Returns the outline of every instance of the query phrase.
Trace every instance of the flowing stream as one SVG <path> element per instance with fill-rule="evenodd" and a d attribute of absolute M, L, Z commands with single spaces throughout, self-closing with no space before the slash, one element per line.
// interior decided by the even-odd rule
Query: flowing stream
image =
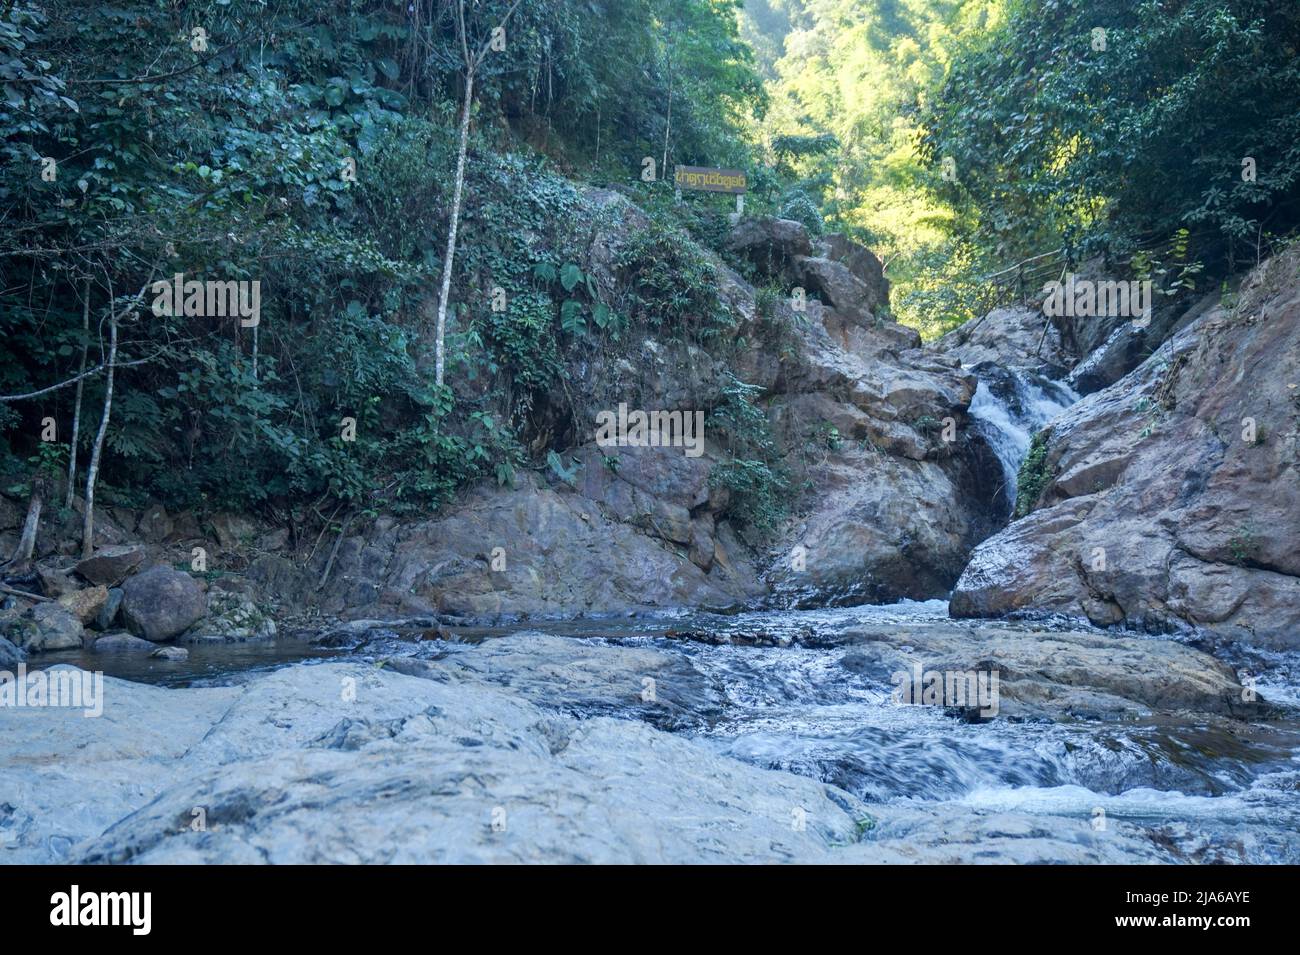
<path fill-rule="evenodd" d="M 1028 451 L 1032 436 L 1060 412 L 1080 398 L 1067 384 L 1038 375 L 986 364 L 975 367 L 978 384 L 968 412 L 1002 465 L 1008 500 L 1014 509 L 1018 470 Z"/>
<path fill-rule="evenodd" d="M 251 671 L 345 656 L 377 660 L 391 656 L 442 657 L 477 653 L 486 640 L 534 630 L 600 646 L 648 646 L 673 657 L 687 674 L 670 720 L 652 718 L 633 701 L 569 700 L 555 705 L 571 715 L 647 719 L 746 763 L 809 776 L 841 787 L 868 803 L 942 814 L 942 823 L 1002 812 L 1035 818 L 1050 833 L 1099 817 L 1124 821 L 1179 857 L 1194 862 L 1237 861 L 1300 863 L 1300 653 L 1261 652 L 1234 646 L 1217 651 L 1234 670 L 1258 675 L 1258 693 L 1275 706 L 1273 718 L 1249 722 L 1208 716 L 1183 718 L 962 721 L 940 706 L 904 706 L 894 700 L 891 674 L 856 652 L 844 636 L 850 631 L 920 628 L 980 639 L 1021 629 L 1024 640 L 1038 640 L 1055 630 L 1080 631 L 1078 622 L 1011 623 L 950 620 L 944 600 L 817 610 L 771 610 L 727 616 L 683 611 L 655 616 L 593 618 L 495 629 L 382 626 L 281 636 L 272 643 L 193 647 L 188 661 L 170 662 L 134 655 L 50 654 L 47 662 L 71 662 L 129 679 L 177 686 L 241 681 Z M 1043 379 L 1005 374 L 980 385 L 971 410 L 996 447 L 1011 487 L 1033 431 L 1076 397 L 1063 386 Z"/>

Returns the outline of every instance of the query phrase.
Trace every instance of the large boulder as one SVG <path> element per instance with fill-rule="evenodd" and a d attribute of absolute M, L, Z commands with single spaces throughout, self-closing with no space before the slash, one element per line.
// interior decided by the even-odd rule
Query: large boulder
<path fill-rule="evenodd" d="M 190 575 L 160 564 L 129 579 L 123 586 L 122 617 L 131 632 L 150 641 L 161 642 L 179 635 L 201 619 L 206 612 L 207 607 L 205 594 L 199 584 Z"/>
<path fill-rule="evenodd" d="M 748 217 L 740 219 L 732 229 L 726 243 L 728 250 L 751 263 L 762 275 L 775 278 L 787 272 L 793 264 L 796 257 L 811 255 L 812 245 L 805 226 L 794 220 L 765 217 Z"/>
<path fill-rule="evenodd" d="M 247 596 L 241 593 L 220 589 L 213 586 L 207 596 L 207 613 L 201 620 L 180 636 L 179 641 L 189 643 L 232 643 L 274 639 L 277 631 L 274 621 Z"/>
<path fill-rule="evenodd" d="M 794 261 L 793 266 L 807 293 L 817 296 L 824 303 L 836 309 L 854 312 L 860 315 L 872 315 L 871 302 L 872 298 L 870 289 L 843 264 L 821 257 L 797 256 Z"/>
<path fill-rule="evenodd" d="M 876 316 L 888 310 L 890 283 L 885 277 L 883 263 L 871 250 L 839 233 L 832 233 L 823 237 L 820 244 L 822 253 L 825 258 L 845 266 L 866 288 L 865 308 Z"/>
<path fill-rule="evenodd" d="M 1029 476 L 1040 489 L 1033 512 L 978 547 L 951 596 L 954 616 L 986 616 L 1021 610 L 1065 612 L 1105 625 L 1118 623 L 1157 630 L 1191 627 L 1228 637 L 1278 646 L 1300 647 L 1300 481 L 1297 477 L 1296 436 L 1300 429 L 1300 304 L 1295 276 L 1300 250 L 1267 262 L 1249 277 L 1236 308 L 1215 307 L 1190 324 L 1125 379 L 1080 401 L 1052 422 Z"/>
<path fill-rule="evenodd" d="M 36 564 L 35 569 L 41 592 L 45 596 L 56 599 L 68 594 L 76 592 L 81 585 L 71 575 L 72 567 L 70 563 L 66 564 L 52 561 L 41 561 Z"/>
<path fill-rule="evenodd" d="M 77 573 L 93 585 L 115 586 L 124 580 L 145 559 L 145 549 L 138 545 L 114 545 L 99 548 L 91 557 L 79 561 L 75 567 Z"/>

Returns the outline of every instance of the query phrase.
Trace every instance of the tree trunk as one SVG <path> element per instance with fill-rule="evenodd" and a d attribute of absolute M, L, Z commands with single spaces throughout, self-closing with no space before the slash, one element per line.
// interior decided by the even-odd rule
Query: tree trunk
<path fill-rule="evenodd" d="M 666 62 L 668 77 L 668 94 L 664 143 L 663 153 L 660 174 L 661 179 L 668 177 L 668 161 L 673 97 L 673 84 L 672 61 L 671 52 L 666 56 Z"/>
<path fill-rule="evenodd" d="M 101 418 L 88 467 L 84 505 L 82 552 L 83 559 L 93 556 L 94 508 L 94 494 L 104 441 L 111 415 L 118 336 L 118 318 L 115 312 L 110 312 L 110 340 L 106 384 L 106 390 Z"/>
<path fill-rule="evenodd" d="M 467 68 L 464 96 L 460 120 L 459 145 L 450 222 L 444 260 L 436 323 L 436 342 L 435 379 L 438 386 L 443 385 L 445 366 L 445 325 L 456 244 L 459 218 L 464 180 L 469 124 L 474 82 L 474 71 Z"/>
<path fill-rule="evenodd" d="M 69 452 L 69 464 L 65 508 L 71 509 L 74 497 L 80 421 L 84 383 L 84 379 L 79 379 L 77 383 L 72 429 Z M 90 285 L 87 279 L 83 291 L 83 340 L 79 371 L 79 375 L 84 374 L 87 359 L 89 339 L 89 301 Z"/>
<path fill-rule="evenodd" d="M 29 506 L 19 542 L 10 563 L 10 572 L 25 571 L 33 557 L 39 526 L 39 522 L 47 489 L 44 474 L 37 474 L 33 479 Z"/>

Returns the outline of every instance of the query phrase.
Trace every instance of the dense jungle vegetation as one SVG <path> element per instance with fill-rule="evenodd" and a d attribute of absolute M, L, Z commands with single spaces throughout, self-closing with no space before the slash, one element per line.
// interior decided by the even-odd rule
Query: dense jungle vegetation
<path fill-rule="evenodd" d="M 40 481 L 81 489 L 98 464 L 102 501 L 277 510 L 349 507 L 428 510 L 472 480 L 513 481 L 521 468 L 554 468 L 577 429 L 564 386 L 570 368 L 650 335 L 724 349 L 730 317 L 719 302 L 713 269 L 692 243 L 719 248 L 731 206 L 720 196 L 672 194 L 673 164 L 737 167 L 749 172 L 747 212 L 799 218 L 814 233 L 845 230 L 879 251 L 895 284 L 894 315 L 932 335 L 975 314 L 981 275 L 1020 257 L 1064 245 L 1077 255 L 1122 255 L 1185 230 L 1205 281 L 1255 257 L 1296 225 L 1300 158 L 1300 7 L 1271 0 L 751 0 L 742 7 L 730 0 L 130 0 L 8 0 L 0 9 L 0 476 L 18 494 Z M 780 483 L 755 393 L 722 381 L 712 410 L 722 415 L 737 486 L 760 524 Z M 261 282 L 261 323 L 152 314 L 149 283 L 175 275 Z M 618 263 L 622 285 L 611 294 L 596 287 L 582 253 L 599 212 L 586 189 L 617 188 L 652 215 Z M 472 90 L 459 232 L 448 297 L 446 383 L 435 380 L 435 330 L 467 90 Z"/>

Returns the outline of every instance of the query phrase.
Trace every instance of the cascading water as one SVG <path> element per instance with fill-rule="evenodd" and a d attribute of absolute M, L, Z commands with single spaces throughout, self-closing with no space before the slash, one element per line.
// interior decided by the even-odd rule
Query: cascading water
<path fill-rule="evenodd" d="M 1014 509 L 1018 470 L 1027 455 L 1032 436 L 1060 412 L 1078 400 L 1080 396 L 1064 383 L 1033 373 L 985 363 L 973 368 L 979 383 L 969 409 L 970 417 L 1001 463 L 1008 500 Z"/>

